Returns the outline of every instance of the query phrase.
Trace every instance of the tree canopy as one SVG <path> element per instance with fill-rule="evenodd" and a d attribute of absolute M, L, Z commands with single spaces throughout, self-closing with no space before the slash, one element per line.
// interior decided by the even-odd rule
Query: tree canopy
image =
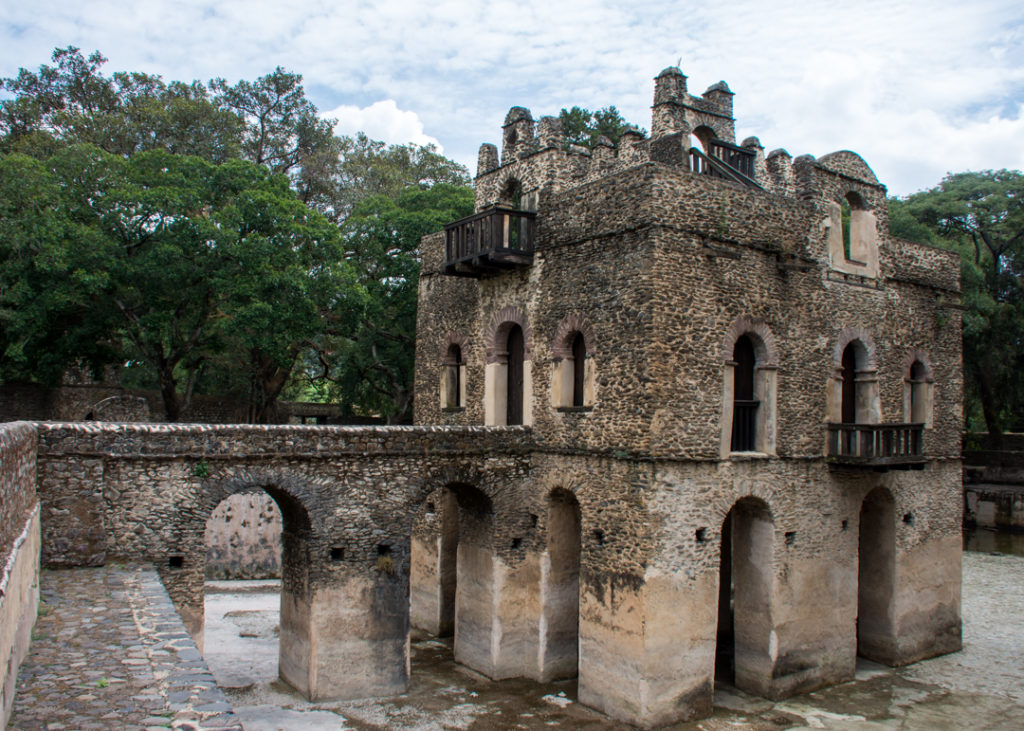
<path fill-rule="evenodd" d="M 603 136 L 609 139 L 613 145 L 617 145 L 625 131 L 638 128 L 625 121 L 614 105 L 594 111 L 575 106 L 570 109 L 563 108 L 560 113 L 560 119 L 567 143 L 580 145 L 592 149 L 599 138 Z"/>
<path fill-rule="evenodd" d="M 134 72 L 103 73 L 104 56 L 70 47 L 53 51 L 53 64 L 0 81 L 0 88 L 12 95 L 0 103 L 0 379 L 52 383 L 71 365 L 126 367 L 135 384 L 160 388 L 169 420 L 180 417 L 194 392 L 228 392 L 249 402 L 252 421 L 274 421 L 276 400 L 293 379 L 324 378 L 320 393 L 346 399 L 349 411 L 400 418 L 410 415 L 418 237 L 471 210 L 468 170 L 426 146 L 381 144 L 363 135 L 339 137 L 304 93 L 301 76 L 280 68 L 254 81 L 166 82 L 157 76 Z M 361 378 L 360 384 L 341 384 L 346 378 Z"/>
<path fill-rule="evenodd" d="M 890 226 L 892 234 L 952 249 L 961 255 L 962 268 L 964 360 L 968 426 L 972 426 L 972 414 L 979 414 L 990 434 L 996 435 L 1024 424 L 1024 252 L 1024 174 L 1018 171 L 1003 170 L 950 174 L 937 187 L 901 199 L 890 199 Z"/>

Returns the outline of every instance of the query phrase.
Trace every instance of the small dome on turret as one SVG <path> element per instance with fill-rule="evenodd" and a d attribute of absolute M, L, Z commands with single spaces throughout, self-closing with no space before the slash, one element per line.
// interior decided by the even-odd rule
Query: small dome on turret
<path fill-rule="evenodd" d="M 532 122 L 533 120 L 530 110 L 524 107 L 514 106 L 509 111 L 506 116 L 505 121 L 503 126 L 508 126 L 520 121 L 528 121 Z"/>
<path fill-rule="evenodd" d="M 720 92 L 730 94 L 734 94 L 724 80 L 722 80 L 709 87 L 704 93 L 705 95 L 711 92 Z"/>
<path fill-rule="evenodd" d="M 741 146 L 745 148 L 754 147 L 763 149 L 763 146 L 760 142 L 759 138 L 755 136 L 751 136 L 743 140 Z"/>
<path fill-rule="evenodd" d="M 680 76 L 685 78 L 685 75 L 678 66 L 670 66 L 661 71 L 656 78 L 659 79 L 663 77 L 670 76 Z"/>

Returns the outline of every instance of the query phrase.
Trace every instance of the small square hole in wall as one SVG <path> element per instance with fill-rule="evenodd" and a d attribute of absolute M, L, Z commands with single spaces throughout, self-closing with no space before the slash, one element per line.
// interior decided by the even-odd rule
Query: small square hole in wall
<path fill-rule="evenodd" d="M 599 529 L 595 529 L 593 532 L 593 536 L 595 541 L 597 545 L 604 545 L 605 541 L 605 535 L 603 530 Z"/>
<path fill-rule="evenodd" d="M 841 524 L 841 530 L 845 532 L 846 531 L 848 530 L 849 522 L 849 521 L 844 519 Z"/>
<path fill-rule="evenodd" d="M 696 529 L 695 538 L 697 543 L 705 543 L 707 540 L 707 527 L 703 527 Z"/>
<path fill-rule="evenodd" d="M 432 514 L 436 513 L 436 509 L 433 502 L 426 502 L 426 514 Z"/>
<path fill-rule="evenodd" d="M 795 540 L 796 532 L 786 532 L 784 537 L 786 546 L 791 546 L 795 544 Z"/>
<path fill-rule="evenodd" d="M 168 563 L 169 568 L 182 568 L 184 563 L 184 557 L 180 555 L 169 556 Z"/>
<path fill-rule="evenodd" d="M 513 538 L 511 545 L 512 549 L 519 549 L 522 543 L 522 538 L 516 537 L 517 538 Z"/>
<path fill-rule="evenodd" d="M 904 524 L 913 525 L 915 520 L 914 516 L 912 512 L 909 512 L 904 514 L 902 519 Z"/>
<path fill-rule="evenodd" d="M 377 556 L 389 556 L 391 553 L 391 546 L 387 544 L 377 544 Z"/>
<path fill-rule="evenodd" d="M 340 561 L 344 559 L 344 547 L 332 547 L 330 550 L 330 556 L 331 560 L 336 561 Z"/>
<path fill-rule="evenodd" d="M 538 523 L 538 516 L 535 514 L 530 513 L 530 517 L 531 527 L 536 527 Z"/>

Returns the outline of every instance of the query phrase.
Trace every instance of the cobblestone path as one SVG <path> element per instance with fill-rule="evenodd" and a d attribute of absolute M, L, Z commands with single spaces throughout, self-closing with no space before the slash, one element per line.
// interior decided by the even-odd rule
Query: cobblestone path
<path fill-rule="evenodd" d="M 19 671 L 10 729 L 78 730 L 93 729 L 242 729 L 180 620 L 152 567 L 111 565 L 102 568 L 42 571 L 41 578 L 41 604 L 29 654 Z"/>

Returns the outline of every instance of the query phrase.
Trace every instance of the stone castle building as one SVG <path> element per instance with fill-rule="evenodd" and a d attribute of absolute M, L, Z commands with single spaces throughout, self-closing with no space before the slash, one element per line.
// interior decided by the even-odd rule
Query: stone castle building
<path fill-rule="evenodd" d="M 710 713 L 715 677 L 773 699 L 853 677 L 856 655 L 901 665 L 960 648 L 960 457 L 961 393 L 958 257 L 889 236 L 884 188 L 861 157 L 845 150 L 817 158 L 765 151 L 756 137 L 735 143 L 732 93 L 723 81 L 694 97 L 679 68 L 668 68 L 656 78 L 651 137 L 627 130 L 616 147 L 602 138 L 592 150 L 567 145 L 557 120 L 514 106 L 506 116 L 501 147 L 482 145 L 476 182 L 477 214 L 424 241 L 416 361 L 417 422 L 424 424 L 526 424 L 536 440 L 528 488 L 507 500 L 496 494 L 491 512 L 454 523 L 443 500 L 414 537 L 412 621 L 437 631 L 455 621 L 457 659 L 493 677 L 579 677 L 579 700 L 623 720 L 652 725 Z"/>
<path fill-rule="evenodd" d="M 0 712 L 8 708 L 12 676 L 32 630 L 32 578 L 39 565 L 97 565 L 116 558 L 152 561 L 196 642 L 202 645 L 204 533 L 217 506 L 237 495 L 261 491 L 278 503 L 282 522 L 280 677 L 313 700 L 399 694 L 409 682 L 409 624 L 440 634 L 453 632 L 456 660 L 492 678 L 578 678 L 579 701 L 626 722 L 651 727 L 709 714 L 716 681 L 775 699 L 852 678 L 858 655 L 896 666 L 960 648 L 961 372 L 958 259 L 954 254 L 890 237 L 883 187 L 859 155 L 843 151 L 816 158 L 764 151 L 756 137 L 735 144 L 732 94 L 724 82 L 691 96 L 679 68 L 657 76 L 650 137 L 635 130 L 587 150 L 567 144 L 557 122 L 514 106 L 506 117 L 501 147 L 482 145 L 476 184 L 477 213 L 423 240 L 416 356 L 416 427 L 356 427 L 26 423 L 0 426 L 0 587 L 0 660 L 7 669 Z"/>

